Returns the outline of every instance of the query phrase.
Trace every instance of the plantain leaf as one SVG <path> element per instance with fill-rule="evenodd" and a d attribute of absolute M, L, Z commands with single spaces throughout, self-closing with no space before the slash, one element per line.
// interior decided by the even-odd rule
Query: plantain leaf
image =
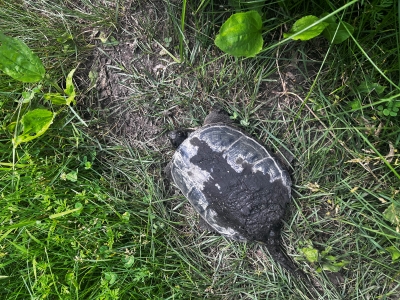
<path fill-rule="evenodd" d="M 400 259 L 400 252 L 395 246 L 391 246 L 384 249 L 387 250 L 392 256 L 392 261 L 394 262 Z"/>
<path fill-rule="evenodd" d="M 263 44 L 263 39 L 261 34 L 262 24 L 261 15 L 256 11 L 253 10 L 234 14 L 221 26 L 220 32 L 215 39 L 215 45 L 223 51 L 236 57 L 244 56 L 245 57 L 253 57 L 261 51 Z"/>
<path fill-rule="evenodd" d="M 299 32 L 303 30 L 309 26 L 315 23 L 319 20 L 319 18 L 315 16 L 310 15 L 302 18 L 296 21 L 293 25 L 293 26 L 289 32 L 283 34 L 284 38 L 291 38 L 294 40 L 309 40 L 321 34 L 324 30 L 329 24 L 330 23 L 325 22 L 321 22 L 313 26 L 299 34 L 296 34 Z"/>
<path fill-rule="evenodd" d="M 397 205 L 393 203 L 383 212 L 383 218 L 390 222 L 394 225 L 399 226 L 400 224 L 400 205 Z"/>
<path fill-rule="evenodd" d="M 76 68 L 70 71 L 66 78 L 66 87 L 64 90 L 65 95 L 63 95 L 59 93 L 48 93 L 44 94 L 44 99 L 53 103 L 51 104 L 60 105 L 70 105 L 71 103 L 76 104 L 76 100 L 75 99 L 76 93 L 72 78 L 73 78 L 73 75 L 76 70 Z"/>
<path fill-rule="evenodd" d="M 329 42 L 333 44 L 337 44 L 341 43 L 347 39 L 348 39 L 350 35 L 354 32 L 354 27 L 351 25 L 343 21 L 339 24 L 339 25 L 335 23 L 331 23 L 326 27 L 322 33 L 322 34 Z"/>
<path fill-rule="evenodd" d="M 327 262 L 322 264 L 322 269 L 326 271 L 337 272 L 341 270 L 344 267 L 349 264 L 349 261 L 341 260 L 343 261 L 337 262 Z"/>
<path fill-rule="evenodd" d="M 30 141 L 40 136 L 45 133 L 53 121 L 54 115 L 51 111 L 44 109 L 37 109 L 30 111 L 24 115 L 20 121 L 23 127 L 23 133 L 17 136 L 13 141 L 14 147 L 16 147 L 21 143 Z"/>
<path fill-rule="evenodd" d="M 65 94 L 69 97 L 66 100 L 66 105 L 70 105 L 71 101 L 74 104 L 76 104 L 75 96 L 76 96 L 75 88 L 72 80 L 76 67 L 74 70 L 73 68 L 67 76 L 66 81 L 66 87 L 64 90 Z"/>
<path fill-rule="evenodd" d="M 67 102 L 67 97 L 62 95 L 59 93 L 47 93 L 45 94 L 44 95 L 44 99 L 53 103 L 51 104 L 60 105 L 65 105 Z"/>
<path fill-rule="evenodd" d="M 18 81 L 25 82 L 37 82 L 43 79 L 45 72 L 44 66 L 38 56 L 32 52 L 28 46 L 20 40 L 15 38 L 9 37 L 0 32 L 0 68 L 4 73 Z"/>

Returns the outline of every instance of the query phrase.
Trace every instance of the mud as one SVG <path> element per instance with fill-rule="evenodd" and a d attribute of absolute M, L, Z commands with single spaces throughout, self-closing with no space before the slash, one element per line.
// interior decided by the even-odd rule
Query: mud
<path fill-rule="evenodd" d="M 95 128 L 99 137 L 116 142 L 123 140 L 132 147 L 141 149 L 146 148 L 163 152 L 169 144 L 165 134 L 169 130 L 179 127 L 198 126 L 212 105 L 218 103 L 229 107 L 246 108 L 252 97 L 242 90 L 209 90 L 209 87 L 215 85 L 212 81 L 221 68 L 218 61 L 213 65 L 207 66 L 207 74 L 203 81 L 196 82 L 196 71 L 184 64 L 177 64 L 171 56 L 166 54 L 165 48 L 177 57 L 176 48 L 176 41 L 172 41 L 170 47 L 164 41 L 173 35 L 168 32 L 172 25 L 167 13 L 164 1 L 126 1 L 120 19 L 119 28 L 114 32 L 104 32 L 100 29 L 94 31 L 92 35 L 95 46 L 92 56 L 83 64 L 81 77 L 85 77 L 85 89 L 90 89 L 93 95 L 84 99 L 83 106 L 88 110 L 94 110 L 101 128 Z M 259 87 L 254 105 L 259 107 L 254 113 L 254 118 L 261 120 L 281 118 L 285 111 L 298 105 L 299 100 L 296 94 L 307 89 L 318 68 L 318 58 L 311 59 L 306 65 L 301 60 L 300 53 L 295 51 L 284 58 L 277 55 L 277 73 L 272 74 Z M 88 118 L 93 119 L 93 111 Z M 318 52 L 313 55 L 319 57 Z"/>
<path fill-rule="evenodd" d="M 142 35 L 144 31 L 141 27 L 152 20 L 159 19 L 154 30 L 160 33 L 165 25 L 165 18 L 166 12 L 161 12 L 156 9 L 154 3 L 141 4 L 127 2 L 126 14 L 122 18 L 118 32 L 105 32 L 98 30 L 93 33 L 93 39 L 96 46 L 91 57 L 87 61 L 83 68 L 82 77 L 86 77 L 85 88 L 92 91 L 92 95 L 84 100 L 83 105 L 93 119 L 95 110 L 100 128 L 94 128 L 97 132 L 98 137 L 117 143 L 122 140 L 133 148 L 149 148 L 155 150 L 163 149 L 168 142 L 165 136 L 166 127 L 165 116 L 172 113 L 156 106 L 167 96 L 158 92 L 157 83 L 161 77 L 168 77 L 168 73 L 176 72 L 176 68 L 169 66 L 171 59 L 166 58 L 164 54 L 160 53 L 163 49 L 160 45 L 153 41 L 151 37 Z M 158 5 L 160 10 L 165 5 Z"/>

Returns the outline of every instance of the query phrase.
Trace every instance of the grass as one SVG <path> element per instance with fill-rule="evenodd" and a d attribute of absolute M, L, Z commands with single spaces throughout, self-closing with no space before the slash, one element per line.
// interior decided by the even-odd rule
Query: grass
<path fill-rule="evenodd" d="M 18 119 L 18 112 L 37 107 L 50 107 L 38 96 L 27 104 L 20 104 L 21 92 L 34 86 L 19 83 L 2 74 L 0 78 L 0 101 L 2 125 L 0 151 L 0 293 L 1 299 L 200 299 L 309 299 L 307 287 L 272 263 L 263 245 L 233 242 L 198 228 L 197 217 L 182 195 L 164 179 L 162 169 L 173 153 L 164 135 L 167 130 L 181 126 L 198 127 L 213 104 L 222 104 L 241 126 L 277 153 L 284 148 L 292 154 L 291 172 L 294 183 L 292 212 L 283 232 L 283 242 L 290 256 L 319 284 L 322 299 L 398 299 L 399 289 L 399 225 L 399 168 L 400 116 L 386 116 L 379 108 L 398 99 L 400 81 L 398 4 L 390 1 L 366 1 L 343 10 L 339 17 L 355 27 L 354 38 L 333 47 L 320 38 L 306 42 L 278 43 L 298 17 L 338 9 L 344 4 L 339 1 L 311 2 L 290 0 L 265 4 L 265 51 L 252 59 L 237 59 L 221 53 L 212 43 L 218 29 L 234 10 L 228 3 L 210 0 L 194 4 L 186 1 L 186 15 L 182 18 L 182 4 L 174 0 L 165 1 L 102 2 L 95 6 L 88 1 L 0 2 L 0 32 L 23 39 L 41 58 L 49 76 L 61 85 L 68 71 L 79 65 L 75 79 L 79 92 L 77 109 L 89 128 L 68 111 L 63 111 L 43 137 L 17 147 L 14 167 L 9 124 Z M 106 78 L 113 89 L 113 95 L 107 98 L 90 77 Z M 304 248 L 318 250 L 320 260 L 314 263 L 304 257 Z M 96 71 L 91 64 L 104 60 L 108 62 Z M 318 273 L 318 268 L 331 269 Z M 334 263 L 348 262 L 340 267 Z"/>

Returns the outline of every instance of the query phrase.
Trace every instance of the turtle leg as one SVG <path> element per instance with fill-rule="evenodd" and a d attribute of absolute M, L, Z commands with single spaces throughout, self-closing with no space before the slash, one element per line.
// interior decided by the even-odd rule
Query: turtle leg
<path fill-rule="evenodd" d="M 170 181 L 174 180 L 172 179 L 171 168 L 172 162 L 170 161 L 164 169 L 165 170 L 163 170 L 166 177 L 169 181 Z"/>
<path fill-rule="evenodd" d="M 222 108 L 218 106 L 215 106 L 206 117 L 204 121 L 204 124 L 222 123 L 227 124 L 233 123 L 233 122 L 230 118 L 228 113 Z"/>
<path fill-rule="evenodd" d="M 280 162 L 285 166 L 287 170 L 291 170 L 291 163 L 293 162 L 294 158 L 293 154 L 283 146 L 281 146 L 278 148 L 278 152 L 275 153 L 275 155 Z"/>

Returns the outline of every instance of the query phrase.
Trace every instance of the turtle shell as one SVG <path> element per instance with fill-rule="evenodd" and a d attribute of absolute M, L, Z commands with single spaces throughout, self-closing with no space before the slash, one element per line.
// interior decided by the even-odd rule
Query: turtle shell
<path fill-rule="evenodd" d="M 278 239 L 279 231 L 290 201 L 291 189 L 291 182 L 289 174 L 276 159 L 258 142 L 233 126 L 222 124 L 210 124 L 202 127 L 190 134 L 177 149 L 170 164 L 172 179 L 203 219 L 217 232 L 227 237 L 241 241 L 252 240 L 264 242 L 273 239 Z"/>

